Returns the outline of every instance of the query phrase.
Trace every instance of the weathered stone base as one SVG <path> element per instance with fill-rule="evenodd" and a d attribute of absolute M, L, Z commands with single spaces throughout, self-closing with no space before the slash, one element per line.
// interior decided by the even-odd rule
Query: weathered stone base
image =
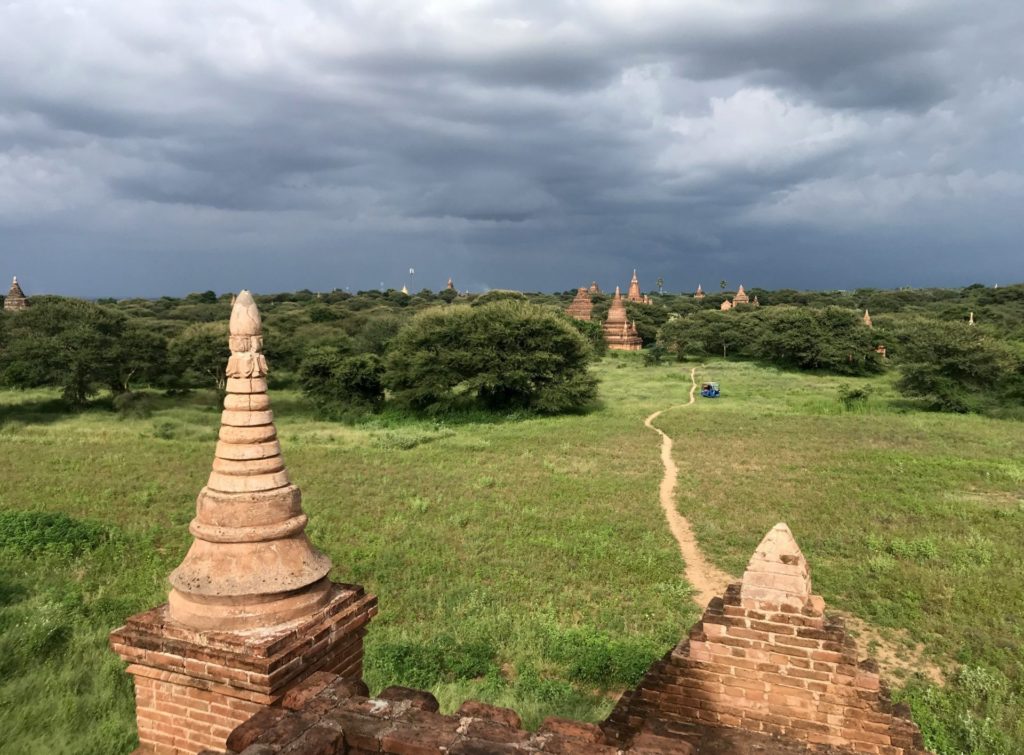
<path fill-rule="evenodd" d="M 613 343 L 609 342 L 607 346 L 608 349 L 614 351 L 638 351 L 642 350 L 642 344 L 638 343 Z"/>
<path fill-rule="evenodd" d="M 192 755 L 206 749 L 223 750 L 230 731 L 264 708 L 276 704 L 287 692 L 318 671 L 328 671 L 345 678 L 362 676 L 363 638 L 368 623 L 377 610 L 376 597 L 367 595 L 360 586 L 334 585 L 331 600 L 308 618 L 262 630 L 227 632 L 197 631 L 170 620 L 167 604 L 132 617 L 109 637 L 113 650 L 130 663 L 127 670 L 135 678 L 138 728 L 142 752 Z"/>

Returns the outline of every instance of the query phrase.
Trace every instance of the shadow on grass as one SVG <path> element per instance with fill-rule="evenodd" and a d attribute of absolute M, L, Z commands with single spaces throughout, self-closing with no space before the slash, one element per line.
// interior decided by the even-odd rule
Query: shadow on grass
<path fill-rule="evenodd" d="M 92 407 L 77 408 L 60 398 L 48 398 L 44 399 L 31 399 L 16 403 L 6 403 L 0 404 L 0 429 L 7 425 L 52 424 L 90 409 Z"/>

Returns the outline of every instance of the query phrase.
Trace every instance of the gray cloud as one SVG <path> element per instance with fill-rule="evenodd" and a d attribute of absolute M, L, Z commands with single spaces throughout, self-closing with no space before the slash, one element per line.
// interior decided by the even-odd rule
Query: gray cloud
<path fill-rule="evenodd" d="M 726 279 L 767 286 L 927 285 L 1024 279 L 1019 207 L 1024 195 L 1024 70 L 1018 49 L 1024 30 L 1024 9 L 1008 0 L 973 3 L 906 1 L 874 5 L 772 0 L 746 3 L 604 2 L 378 3 L 187 3 L 40 2 L 0 6 L 0 270 L 18 274 L 30 289 L 93 295 L 159 294 L 203 290 L 401 286 L 414 266 L 418 285 L 441 286 L 449 274 L 468 287 L 566 288 L 594 278 L 611 287 L 636 266 L 647 284 L 662 275 L 673 290 Z"/>

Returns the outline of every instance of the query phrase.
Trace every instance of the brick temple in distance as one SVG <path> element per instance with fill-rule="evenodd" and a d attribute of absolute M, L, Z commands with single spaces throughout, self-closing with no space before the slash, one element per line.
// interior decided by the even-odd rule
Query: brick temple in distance
<path fill-rule="evenodd" d="M 606 319 L 602 326 L 604 337 L 609 350 L 630 351 L 638 351 L 642 349 L 642 340 L 637 331 L 634 323 L 628 320 L 628 315 L 619 288 L 617 286 Z"/>
<path fill-rule="evenodd" d="M 776 755 L 821 754 L 925 755 L 921 737 L 905 706 L 893 705 L 873 663 L 859 660 L 858 649 L 840 619 L 825 614 L 823 598 L 812 593 L 809 567 L 787 526 L 778 523 L 757 547 L 742 578 L 709 603 L 700 621 L 646 673 L 638 687 L 623 694 L 607 720 L 596 724 L 551 717 L 535 731 L 524 730 L 515 711 L 469 700 L 447 715 L 429 692 L 390 686 L 373 697 L 361 679 L 363 638 L 377 605 L 359 586 L 333 583 L 327 577 L 331 562 L 308 542 L 299 489 L 288 479 L 270 410 L 259 313 L 251 296 L 243 290 L 235 302 L 230 322 L 228 383 L 212 474 L 197 501 L 197 514 L 190 527 L 195 541 L 182 563 L 171 575 L 170 602 L 131 618 L 111 635 L 111 646 L 127 663 L 135 684 L 140 753 L 268 755 L 391 755 L 557 753 L 561 755 Z"/>

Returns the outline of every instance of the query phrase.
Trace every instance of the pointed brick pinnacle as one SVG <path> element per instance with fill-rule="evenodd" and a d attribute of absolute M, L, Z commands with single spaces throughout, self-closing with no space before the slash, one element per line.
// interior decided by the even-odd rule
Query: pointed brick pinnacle
<path fill-rule="evenodd" d="M 197 513 L 189 528 L 195 539 L 182 564 L 169 576 L 173 588 L 168 599 L 172 619 L 198 629 L 250 629 L 267 627 L 307 615 L 329 599 L 331 587 L 326 576 L 332 565 L 328 557 L 313 548 L 304 532 L 308 520 L 301 507 L 301 492 L 290 480 L 282 458 L 267 391 L 267 364 L 264 356 L 260 315 L 251 294 L 244 290 L 237 296 L 232 310 L 229 329 L 230 356 L 227 367 L 227 391 L 212 471 L 197 500 Z"/>
<path fill-rule="evenodd" d="M 748 564 L 741 583 L 741 600 L 748 604 L 768 603 L 801 607 L 808 603 L 812 595 L 811 579 L 807 562 L 786 523 L 779 523 L 772 528 L 757 547 Z"/>

